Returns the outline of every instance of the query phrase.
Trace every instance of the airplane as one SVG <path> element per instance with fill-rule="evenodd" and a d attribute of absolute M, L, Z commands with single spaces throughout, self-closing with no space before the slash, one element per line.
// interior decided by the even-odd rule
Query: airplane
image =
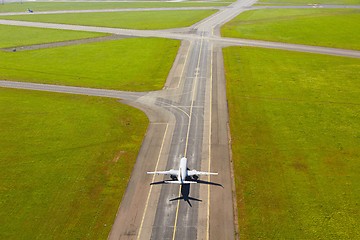
<path fill-rule="evenodd" d="M 167 171 L 163 171 L 147 172 L 147 174 L 155 174 L 170 175 L 170 176 L 172 180 L 163 181 L 165 182 L 163 183 L 168 183 L 179 184 L 183 185 L 184 184 L 188 184 L 197 183 L 198 175 L 218 175 L 218 173 L 207 172 L 203 172 L 195 170 L 189 170 L 187 166 L 187 159 L 186 157 L 182 157 L 180 161 L 180 165 L 178 170 L 171 169 Z M 188 179 L 194 180 L 196 181 L 191 181 Z"/>

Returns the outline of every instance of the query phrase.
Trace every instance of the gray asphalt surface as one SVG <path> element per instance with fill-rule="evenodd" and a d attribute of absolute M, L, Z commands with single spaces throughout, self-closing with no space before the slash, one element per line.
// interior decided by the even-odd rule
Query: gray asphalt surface
<path fill-rule="evenodd" d="M 222 38 L 219 42 L 215 39 L 211 39 L 223 46 L 250 46 L 255 47 L 268 48 L 286 50 L 301 52 L 315 53 L 320 54 L 349 57 L 356 58 L 360 58 L 360 51 L 343 49 L 325 47 L 313 46 L 297 44 L 293 44 L 277 42 L 273 42 L 256 40 L 238 39 L 230 38 Z"/>
<path fill-rule="evenodd" d="M 43 91 L 74 94 L 103 97 L 125 99 L 132 101 L 134 101 L 140 97 L 147 93 L 137 92 L 121 91 L 101 89 L 90 88 L 78 87 L 66 86 L 46 84 L 32 83 L 22 82 L 8 81 L 0 80 L 0 87 L 23 89 Z"/>
<path fill-rule="evenodd" d="M 253 46 L 336 55 L 360 58 L 360 52 L 356 51 L 260 41 L 224 38 L 217 36 L 220 25 L 230 20 L 241 12 L 247 10 L 255 1 L 250 0 L 237 2 L 189 28 L 177 32 L 172 30 L 148 31 L 66 25 L 62 24 L 34 23 L 5 20 L 0 20 L 0 24 L 101 32 L 131 36 L 172 38 L 183 40 L 178 54 L 163 90 L 154 92 L 140 93 L 40 84 L 0 81 L 0 87 L 6 87 L 59 92 L 116 98 L 123 102 L 141 109 L 149 116 L 150 124 L 125 193 L 108 239 L 234 239 L 236 230 L 234 223 L 236 213 L 232 199 L 234 188 L 231 175 L 231 165 L 228 141 L 228 122 L 223 61 L 221 47 L 226 46 Z M 152 182 L 162 181 L 164 177 L 147 175 L 145 171 L 176 169 L 182 156 L 187 156 L 189 169 L 219 172 L 219 176 L 202 178 L 200 180 L 218 182 L 224 187 L 206 184 L 190 185 L 189 196 L 202 201 L 189 200 L 192 206 L 182 200 L 169 201 L 180 195 L 180 186 L 169 184 L 148 185 Z"/>

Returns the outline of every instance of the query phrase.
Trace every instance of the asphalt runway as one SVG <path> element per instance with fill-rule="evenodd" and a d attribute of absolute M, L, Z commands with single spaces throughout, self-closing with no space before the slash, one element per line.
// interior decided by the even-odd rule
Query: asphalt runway
<path fill-rule="evenodd" d="M 0 20 L 0 24 L 101 32 L 130 36 L 145 37 L 159 37 L 181 39 L 182 43 L 163 90 L 159 91 L 142 93 L 40 84 L 0 81 L 0 87 L 6 87 L 59 92 L 116 98 L 123 102 L 143 110 L 150 119 L 150 124 L 135 165 L 126 191 L 120 205 L 108 239 L 235 239 L 237 229 L 234 223 L 236 219 L 236 207 L 233 201 L 234 190 L 231 160 L 229 148 L 228 119 L 225 82 L 223 68 L 222 46 L 253 46 L 319 53 L 360 58 L 360 52 L 347 50 L 270 42 L 223 38 L 219 37 L 219 27 L 243 11 L 248 10 L 255 1 L 248 0 L 235 3 L 191 27 L 178 30 L 144 31 L 69 25 Z M 150 183 L 164 181 L 164 176 L 146 175 L 147 171 L 178 169 L 181 156 L 188 157 L 188 167 L 195 170 L 218 172 L 219 176 L 199 178 L 204 182 L 181 188 L 175 184 L 158 184 L 150 185 Z M 181 194 L 194 198 L 188 202 L 178 198 Z"/>

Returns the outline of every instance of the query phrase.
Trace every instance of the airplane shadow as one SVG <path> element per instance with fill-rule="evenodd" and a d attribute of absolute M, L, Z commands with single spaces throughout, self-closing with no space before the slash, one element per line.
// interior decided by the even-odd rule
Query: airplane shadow
<path fill-rule="evenodd" d="M 219 186 L 223 188 L 224 188 L 223 185 L 218 183 L 212 182 L 201 180 L 196 180 L 197 183 L 202 184 L 206 184 L 210 185 Z"/>
<path fill-rule="evenodd" d="M 181 185 L 181 196 L 168 200 L 171 201 L 182 200 L 186 201 L 189 205 L 191 208 L 192 206 L 191 201 L 189 200 L 202 202 L 202 200 L 200 199 L 194 198 L 189 196 L 190 192 L 190 185 L 192 184 L 185 184 Z M 201 184 L 205 184 L 217 186 L 222 186 L 220 187 L 224 188 L 223 185 L 222 185 L 218 183 L 212 182 L 196 179 L 197 180 L 191 179 L 195 182 Z M 149 184 L 152 185 L 167 184 L 164 179 L 164 181 L 153 182 Z M 189 178 L 188 180 L 190 180 Z M 168 181 L 170 181 L 169 179 Z"/>
<path fill-rule="evenodd" d="M 164 181 L 160 181 L 158 182 L 153 182 L 149 184 L 152 185 L 157 185 L 162 184 L 166 184 L 166 182 Z"/>
<path fill-rule="evenodd" d="M 182 199 L 188 203 L 191 208 L 192 206 L 190 200 L 202 202 L 202 200 L 200 199 L 194 198 L 189 196 L 190 190 L 190 184 L 185 184 L 181 185 L 181 195 L 182 196 L 178 197 L 168 200 L 171 201 L 182 200 Z"/>

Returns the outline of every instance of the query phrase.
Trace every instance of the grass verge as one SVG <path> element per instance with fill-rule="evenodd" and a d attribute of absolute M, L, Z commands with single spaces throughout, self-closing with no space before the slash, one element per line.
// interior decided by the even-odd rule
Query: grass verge
<path fill-rule="evenodd" d="M 360 3 L 360 1 L 358 0 L 317 0 L 312 2 L 308 0 L 290 0 L 292 1 L 286 0 L 261 0 L 257 2 L 257 4 L 276 5 L 304 5 L 315 4 L 319 5 L 319 4 L 338 5 L 359 5 Z"/>
<path fill-rule="evenodd" d="M 0 89 L 0 201 L 0 239 L 106 239 L 111 227 L 121 199 L 124 192 L 148 123 L 146 116 L 140 111 L 121 104 L 111 99 L 7 89 Z"/>
<path fill-rule="evenodd" d="M 360 30 L 359 26 L 360 18 L 360 10 L 348 9 L 268 9 L 264 10 L 257 10 L 244 12 L 225 25 L 221 30 L 222 36 L 250 39 L 256 39 L 281 42 L 322 46 L 360 50 Z"/>
<path fill-rule="evenodd" d="M 71 10 L 94 10 L 101 9 L 142 8 L 155 8 L 164 7 L 168 8 L 183 7 L 196 7 L 225 6 L 230 4 L 226 2 L 24 2 L 22 3 L 11 3 L 0 5 L 0 12 L 25 12 L 29 8 L 35 12 L 48 11 Z"/>
<path fill-rule="evenodd" d="M 240 230 L 240 239 L 360 239 L 359 219 L 360 207 L 360 174 L 360 113 L 360 88 L 358 82 L 360 78 L 360 61 L 355 59 L 264 49 L 231 47 L 224 49 L 224 53 L 230 116 L 230 125 L 237 197 L 238 215 Z"/>
<path fill-rule="evenodd" d="M 216 12 L 216 10 L 183 10 L 181 11 L 164 11 L 132 12 L 111 12 L 89 13 L 79 13 L 57 14 L 26 15 L 12 16 L 0 16 L 1 19 L 5 19 L 29 21 L 52 23 L 56 23 L 80 25 L 92 26 L 109 27 L 132 29 L 140 29 L 144 30 L 155 29 L 164 29 L 184 27 L 190 26 Z"/>
<path fill-rule="evenodd" d="M 54 42 L 59 42 L 64 41 L 81 39 L 98 37 L 102 36 L 106 36 L 108 34 L 95 33 L 76 31 L 65 30 L 45 29 L 29 27 L 22 27 L 14 26 L 0 25 L 0 48 L 13 47 L 28 45 L 39 44 Z"/>
<path fill-rule="evenodd" d="M 100 88 L 139 91 L 144 91 L 157 90 L 162 88 L 176 56 L 180 42 L 175 40 L 148 38 L 133 38 L 121 40 L 93 43 L 32 51 L 12 52 L 0 52 L 0 58 L 2 63 L 0 67 L 0 79 L 31 82 Z"/>

